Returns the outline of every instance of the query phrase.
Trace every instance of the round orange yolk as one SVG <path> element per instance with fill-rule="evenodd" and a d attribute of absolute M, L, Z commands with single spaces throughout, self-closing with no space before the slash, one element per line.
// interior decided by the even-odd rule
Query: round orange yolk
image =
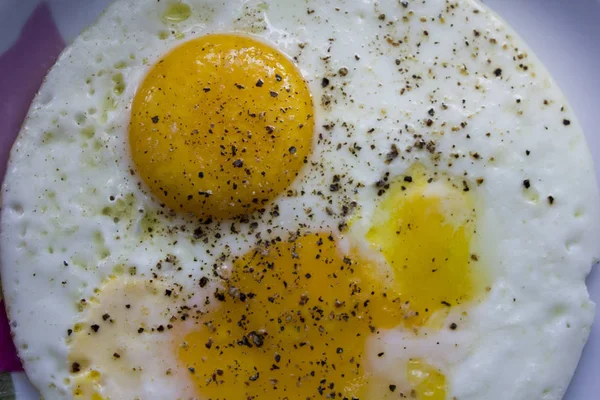
<path fill-rule="evenodd" d="M 174 49 L 153 66 L 139 88 L 133 102 L 129 138 L 133 160 L 141 177 L 156 197 L 174 211 L 191 212 L 201 218 L 225 219 L 260 209 L 284 190 L 298 174 L 311 151 L 313 131 L 313 107 L 311 95 L 301 73 L 285 55 L 267 45 L 249 37 L 226 34 L 213 34 L 189 41 Z"/>

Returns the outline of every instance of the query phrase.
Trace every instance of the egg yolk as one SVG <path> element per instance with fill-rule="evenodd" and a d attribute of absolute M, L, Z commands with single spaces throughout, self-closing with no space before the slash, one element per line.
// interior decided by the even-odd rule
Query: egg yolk
<path fill-rule="evenodd" d="M 133 101 L 129 134 L 132 157 L 139 174 L 150 190 L 162 203 L 176 211 L 195 213 L 197 217 L 224 219 L 261 209 L 287 187 L 298 174 L 311 151 L 313 132 L 313 107 L 311 95 L 301 73 L 286 56 L 268 45 L 246 36 L 227 34 L 215 34 L 188 41 L 171 51 L 152 67 L 139 88 Z"/>
<path fill-rule="evenodd" d="M 190 370 L 200 395 L 213 399 L 285 398 L 304 399 L 326 396 L 332 398 L 359 398 L 369 379 L 364 367 L 363 355 L 366 338 L 378 330 L 397 326 L 401 316 L 401 308 L 395 298 L 387 295 L 385 288 L 373 273 L 373 268 L 341 254 L 333 237 L 326 234 L 312 234 L 300 238 L 293 242 L 274 242 L 269 246 L 254 250 L 235 262 L 222 294 L 215 295 L 222 300 L 218 309 L 201 318 L 201 328 L 187 335 L 179 350 L 180 361 Z"/>
<path fill-rule="evenodd" d="M 407 380 L 413 388 L 413 391 L 418 399 L 437 400 L 446 400 L 446 378 L 441 372 L 423 360 L 419 359 L 412 359 L 408 361 L 407 372 Z"/>
<path fill-rule="evenodd" d="M 460 186 L 445 182 L 432 182 L 422 167 L 415 167 L 399 182 L 393 183 L 374 214 L 372 225 L 366 236 L 372 247 L 382 254 L 395 275 L 395 289 L 409 312 L 405 321 L 408 325 L 421 326 L 444 318 L 431 318 L 437 314 L 444 317 L 451 307 L 474 300 L 481 294 L 484 287 L 484 277 L 477 265 L 479 257 L 471 251 L 471 241 L 475 231 L 475 206 L 467 191 L 468 186 Z"/>
<path fill-rule="evenodd" d="M 415 358 L 404 361 L 405 365 L 392 366 L 388 367 L 393 371 L 394 380 L 390 381 L 381 376 L 373 376 L 368 385 L 364 395 L 359 398 L 362 400 L 389 400 L 406 399 L 429 400 L 447 400 L 447 384 L 445 375 L 436 367 L 424 359 L 419 358 Z M 401 371 L 405 371 L 403 375 Z"/>

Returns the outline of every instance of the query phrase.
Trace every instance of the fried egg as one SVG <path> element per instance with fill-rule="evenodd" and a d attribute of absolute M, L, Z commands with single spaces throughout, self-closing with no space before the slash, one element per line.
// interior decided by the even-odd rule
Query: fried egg
<path fill-rule="evenodd" d="M 596 242 L 600 234 L 600 199 L 589 152 L 576 118 L 556 84 L 518 36 L 492 12 L 475 0 L 434 1 L 186 1 L 117 0 L 64 51 L 45 79 L 12 150 L 2 195 L 2 283 L 13 335 L 26 372 L 45 399 L 227 399 L 282 398 L 398 399 L 562 399 L 591 328 L 594 311 L 584 281 L 599 253 Z"/>

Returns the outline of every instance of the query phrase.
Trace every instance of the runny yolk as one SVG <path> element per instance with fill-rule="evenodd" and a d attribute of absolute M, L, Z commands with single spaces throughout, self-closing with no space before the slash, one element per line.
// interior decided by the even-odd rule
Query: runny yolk
<path fill-rule="evenodd" d="M 145 341 L 147 349 L 174 349 L 179 370 L 191 381 L 200 398 L 236 400 L 271 398 L 307 399 L 328 398 L 372 400 L 381 399 L 414 398 L 418 400 L 446 400 L 449 387 L 442 366 L 436 365 L 435 355 L 423 354 L 416 358 L 399 358 L 398 373 L 382 375 L 365 343 L 383 331 L 393 329 L 397 335 L 419 335 L 421 330 L 439 330 L 439 319 L 449 324 L 450 309 L 460 304 L 475 301 L 483 291 L 483 274 L 476 268 L 479 258 L 471 249 L 475 212 L 465 187 L 454 187 L 451 182 L 430 182 L 422 169 L 414 168 L 404 180 L 391 184 L 370 221 L 371 229 L 365 234 L 369 245 L 383 256 L 384 263 L 357 245 L 347 254 L 342 253 L 335 238 L 327 233 L 306 234 L 289 241 L 276 239 L 262 244 L 236 260 L 222 275 L 222 284 L 213 295 L 211 308 L 194 314 L 180 324 L 177 312 L 172 317 L 172 334 L 157 331 L 140 337 L 139 326 L 151 325 L 138 319 L 147 317 L 135 311 L 138 305 L 153 309 L 176 310 L 177 296 L 155 296 L 166 291 L 147 289 L 157 286 L 134 284 L 120 278 L 102 289 L 98 307 L 89 307 L 82 320 L 84 327 L 105 318 L 100 315 L 108 310 L 115 321 L 100 323 L 100 331 L 79 331 L 75 328 L 70 350 L 70 361 L 78 365 L 73 375 L 74 391 L 81 399 L 103 392 L 105 378 L 118 383 L 120 378 L 109 377 L 121 368 L 129 369 L 127 352 L 114 360 L 115 343 L 129 336 Z M 131 304 L 132 320 L 120 316 L 122 303 Z M 117 291 L 128 296 L 126 301 L 118 301 Z M 95 371 L 101 371 L 103 379 L 98 380 Z"/>
<path fill-rule="evenodd" d="M 133 160 L 140 175 L 154 196 L 174 211 L 191 212 L 199 217 L 225 219 L 261 208 L 285 189 L 298 174 L 311 151 L 313 132 L 313 104 L 308 88 L 299 71 L 286 56 L 268 45 L 246 36 L 227 34 L 214 34 L 191 40 L 172 50 L 152 67 L 139 88 L 132 105 L 129 139 Z"/>
<path fill-rule="evenodd" d="M 216 309 L 201 317 L 198 328 L 187 335 L 178 350 L 180 361 L 190 372 L 200 395 L 213 399 L 284 398 L 305 399 L 326 396 L 330 398 L 396 398 L 402 393 L 420 399 L 442 400 L 446 398 L 447 386 L 445 375 L 424 354 L 422 359 L 411 359 L 403 367 L 407 375 L 402 381 L 409 385 L 391 393 L 387 387 L 393 383 L 381 384 L 380 377 L 372 376 L 364 355 L 366 339 L 384 329 L 410 328 L 410 335 L 422 328 L 439 329 L 433 322 L 441 314 L 443 322 L 453 306 L 476 299 L 481 291 L 482 281 L 474 267 L 476 256 L 469 251 L 474 229 L 474 210 L 472 202 L 462 187 L 454 188 L 450 183 L 429 183 L 422 170 L 415 168 L 411 177 L 392 185 L 377 209 L 367 239 L 373 248 L 381 252 L 387 263 L 387 272 L 353 251 L 348 255 L 341 254 L 333 237 L 320 233 L 301 237 L 292 242 L 274 241 L 268 246 L 253 250 L 235 262 L 222 292 L 214 294 L 221 301 Z"/>
<path fill-rule="evenodd" d="M 408 361 L 407 370 L 407 381 L 413 388 L 413 390 L 418 399 L 429 400 L 446 400 L 446 378 L 441 372 L 421 359 L 412 359 Z"/>
<path fill-rule="evenodd" d="M 455 186 L 448 182 L 430 182 L 423 168 L 417 166 L 411 169 L 408 175 L 400 182 L 392 184 L 375 213 L 371 227 L 366 236 L 372 247 L 382 254 L 395 275 L 395 289 L 409 312 L 405 321 L 408 325 L 419 326 L 439 321 L 441 316 L 445 316 L 451 307 L 471 301 L 479 296 L 484 288 L 483 277 L 478 267 L 479 256 L 471 251 L 471 240 L 475 232 L 475 208 L 473 200 L 469 197 L 466 183 Z"/>

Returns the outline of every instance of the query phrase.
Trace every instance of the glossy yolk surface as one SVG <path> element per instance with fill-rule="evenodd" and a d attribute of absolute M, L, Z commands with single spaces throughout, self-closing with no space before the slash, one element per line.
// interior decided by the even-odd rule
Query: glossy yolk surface
<path fill-rule="evenodd" d="M 131 153 L 139 174 L 156 197 L 173 210 L 194 213 L 199 217 L 224 219 L 261 208 L 285 189 L 296 176 L 311 151 L 313 131 L 313 107 L 310 93 L 299 71 L 286 56 L 265 44 L 246 36 L 220 34 L 206 36 L 186 42 L 169 53 L 153 66 L 139 88 L 133 102 L 129 135 Z"/>
<path fill-rule="evenodd" d="M 430 400 L 455 400 L 447 397 L 447 385 L 446 378 L 442 371 L 437 367 L 429 363 L 423 358 L 416 358 L 407 360 L 405 365 L 391 366 L 394 379 L 390 381 L 381 376 L 374 375 L 371 379 L 363 394 L 360 398 L 362 400 L 388 400 L 407 399 Z"/>
<path fill-rule="evenodd" d="M 394 183 L 383 199 L 374 216 L 372 225 L 366 236 L 372 247 L 381 253 L 395 274 L 396 289 L 407 311 L 406 321 L 409 325 L 420 326 L 427 324 L 435 314 L 446 314 L 451 307 L 473 300 L 480 295 L 484 286 L 482 277 L 477 264 L 478 256 L 471 253 L 471 242 L 475 229 L 475 209 L 472 201 L 464 187 L 440 182 L 428 182 L 429 178 L 422 168 L 417 167 L 401 182 Z"/>
<path fill-rule="evenodd" d="M 421 359 L 412 359 L 408 361 L 407 370 L 407 381 L 413 388 L 419 399 L 436 400 L 446 400 L 446 378 L 441 372 Z"/>

